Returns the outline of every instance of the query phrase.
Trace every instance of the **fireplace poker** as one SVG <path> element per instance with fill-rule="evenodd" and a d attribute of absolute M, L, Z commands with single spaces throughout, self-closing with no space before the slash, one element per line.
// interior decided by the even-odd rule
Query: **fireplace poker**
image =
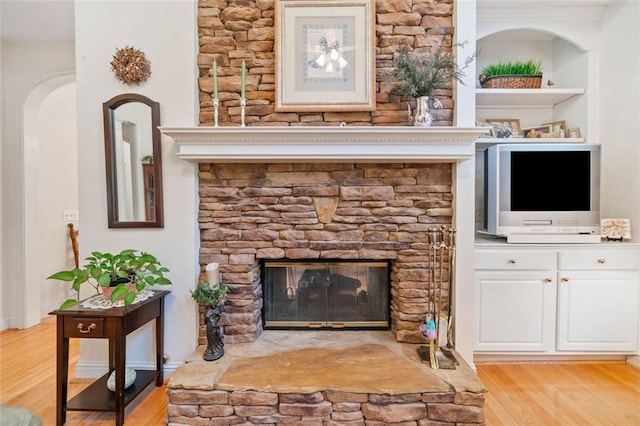
<path fill-rule="evenodd" d="M 440 312 L 442 308 L 443 281 L 444 254 L 446 249 L 445 236 L 446 228 L 443 224 L 439 232 L 439 237 L 440 241 L 439 248 L 439 269 L 438 274 L 439 278 L 437 288 L 438 286 L 437 307 L 438 305 L 437 313 L 438 311 L 437 324 L 437 345 L 439 348 L 440 338 L 440 324 L 441 320 L 440 316 Z"/>
<path fill-rule="evenodd" d="M 455 236 L 456 230 L 450 227 L 449 234 L 449 290 L 448 313 L 447 346 L 449 348 L 455 348 L 454 341 L 453 330 L 454 312 L 455 293 L 454 276 L 455 255 L 456 247 L 456 238 Z"/>

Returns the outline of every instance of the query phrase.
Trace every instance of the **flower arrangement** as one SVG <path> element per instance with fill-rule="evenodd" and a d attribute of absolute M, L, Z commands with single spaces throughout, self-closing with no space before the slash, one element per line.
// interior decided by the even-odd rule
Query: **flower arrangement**
<path fill-rule="evenodd" d="M 441 44 L 433 53 L 421 54 L 410 53 L 410 46 L 402 45 L 394 60 L 395 68 L 388 78 L 396 82 L 389 93 L 389 98 L 400 97 L 404 100 L 409 97 L 432 96 L 436 89 L 451 89 L 454 79 L 464 85 L 463 79 L 465 71 L 471 64 L 475 58 L 475 54 L 467 58 L 462 66 L 458 65 L 453 53 L 444 49 Z M 467 42 L 453 44 L 453 47 L 463 47 Z"/>

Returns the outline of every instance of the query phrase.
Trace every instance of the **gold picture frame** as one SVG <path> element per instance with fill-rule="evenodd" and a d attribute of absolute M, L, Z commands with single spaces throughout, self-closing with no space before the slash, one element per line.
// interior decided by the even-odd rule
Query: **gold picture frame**
<path fill-rule="evenodd" d="M 491 125 L 493 129 L 492 134 L 497 138 L 502 138 L 519 137 L 522 133 L 520 125 L 520 120 L 516 118 L 489 118 L 484 120 Z"/>
<path fill-rule="evenodd" d="M 558 121 L 550 122 L 541 124 L 544 126 L 545 125 L 551 126 L 552 130 L 552 132 L 556 135 L 553 137 L 562 138 L 563 138 L 567 136 L 566 122 L 565 120 L 560 120 Z"/>
<path fill-rule="evenodd" d="M 373 0 L 276 0 L 275 7 L 276 94 L 275 111 L 301 112 L 306 111 L 370 111 L 375 109 L 375 4 Z"/>

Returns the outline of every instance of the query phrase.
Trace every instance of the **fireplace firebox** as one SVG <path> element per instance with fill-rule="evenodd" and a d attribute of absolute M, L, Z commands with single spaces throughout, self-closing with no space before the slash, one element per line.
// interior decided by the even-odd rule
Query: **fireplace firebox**
<path fill-rule="evenodd" d="M 288 261 L 264 261 L 263 266 L 264 324 L 266 329 L 284 329 L 319 328 L 335 329 L 354 328 L 388 329 L 389 325 L 389 263 L 385 261 L 329 261 L 315 262 L 286 260 Z"/>

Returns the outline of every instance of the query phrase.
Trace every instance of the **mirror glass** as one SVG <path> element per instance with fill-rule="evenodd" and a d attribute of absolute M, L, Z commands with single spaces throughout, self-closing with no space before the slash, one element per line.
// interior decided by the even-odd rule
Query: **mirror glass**
<path fill-rule="evenodd" d="M 110 228 L 159 227 L 163 227 L 160 133 L 158 127 L 160 123 L 159 104 L 144 96 L 137 94 L 123 94 L 113 98 L 103 104 L 105 139 L 108 220 Z"/>

